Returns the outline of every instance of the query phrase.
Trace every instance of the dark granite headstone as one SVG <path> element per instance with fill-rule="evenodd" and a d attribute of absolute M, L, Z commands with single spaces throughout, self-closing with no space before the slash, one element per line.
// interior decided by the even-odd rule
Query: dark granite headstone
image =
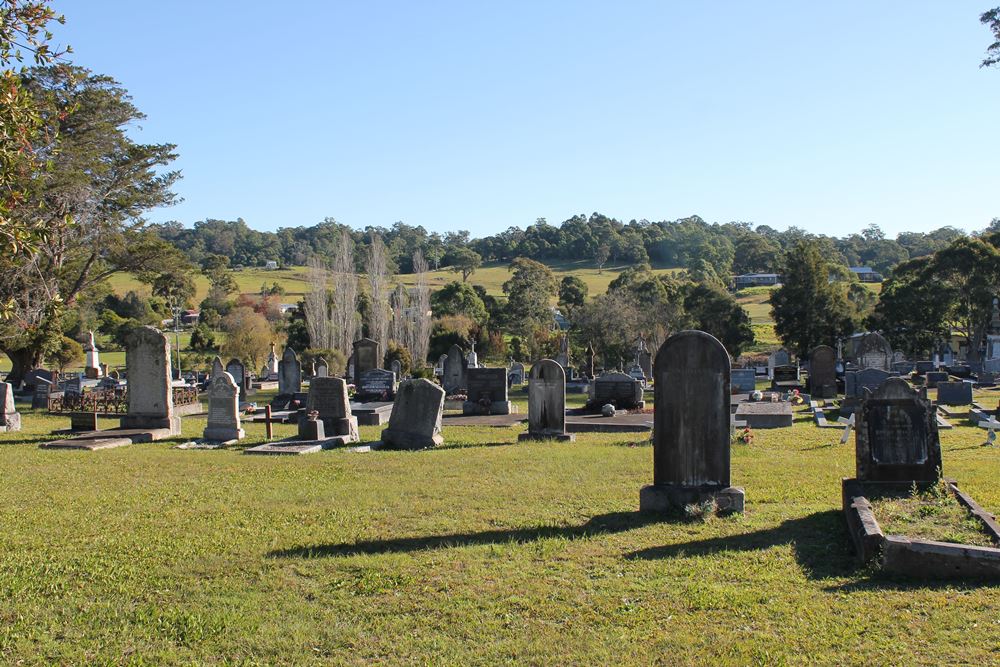
<path fill-rule="evenodd" d="M 867 392 L 857 413 L 856 446 L 857 478 L 862 481 L 936 481 L 941 474 L 941 453 L 935 408 L 926 396 L 926 390 L 915 391 L 902 378 L 889 378 L 874 392 Z"/>
<path fill-rule="evenodd" d="M 941 405 L 950 405 L 954 406 L 969 405 L 973 402 L 973 387 L 972 382 L 966 381 L 937 382 L 937 403 Z"/>
<path fill-rule="evenodd" d="M 398 389 L 388 426 L 382 433 L 382 443 L 386 448 L 407 449 L 421 449 L 443 443 L 441 429 L 445 395 L 444 389 L 426 379 L 411 379 L 401 383 Z"/>
<path fill-rule="evenodd" d="M 642 384 L 634 378 L 626 374 L 617 372 L 609 372 L 601 375 L 591 383 L 592 395 L 588 403 L 593 408 L 598 408 L 609 403 L 619 409 L 639 409 L 644 407 Z"/>
<path fill-rule="evenodd" d="M 245 374 L 245 365 L 239 360 L 234 358 L 227 363 L 225 368 L 225 372 L 230 374 L 235 382 L 239 390 L 238 400 L 243 400 L 245 397 L 243 390 Z M 213 377 L 215 374 L 215 369 L 213 365 Z"/>
<path fill-rule="evenodd" d="M 836 352 L 831 346 L 821 345 L 812 349 L 809 361 L 809 382 L 810 394 L 815 398 L 835 398 L 837 394 L 836 369 Z"/>
<path fill-rule="evenodd" d="M 396 391 L 396 375 L 392 371 L 380 369 L 370 369 L 361 375 L 360 382 L 356 387 L 355 399 L 359 401 L 369 401 L 373 400 L 384 401 L 392 401 Z"/>
<path fill-rule="evenodd" d="M 939 383 L 949 381 L 950 377 L 948 373 L 944 371 L 933 371 L 925 373 L 925 383 L 927 388 L 936 388 Z"/>
<path fill-rule="evenodd" d="M 874 391 L 891 376 L 888 372 L 877 369 L 870 368 L 858 371 L 849 371 L 845 376 L 845 396 L 851 398 L 862 398 L 866 389 Z"/>
<path fill-rule="evenodd" d="M 924 360 L 915 362 L 916 372 L 919 374 L 926 374 L 927 372 L 931 372 L 935 370 L 935 366 L 933 361 L 928 361 Z"/>
<path fill-rule="evenodd" d="M 529 388 L 528 411 L 528 432 L 520 435 L 518 440 L 542 439 L 573 440 L 574 436 L 566 432 L 565 403 L 566 389 L 565 375 L 561 366 L 553 360 L 543 359 L 532 366 L 528 382 Z"/>
<path fill-rule="evenodd" d="M 360 386 L 361 380 L 361 376 L 368 371 L 382 368 L 382 362 L 380 345 L 377 341 L 367 338 L 363 338 L 353 343 L 353 352 L 354 370 L 353 379 L 355 386 Z"/>
<path fill-rule="evenodd" d="M 507 373 L 505 368 L 494 368 L 479 367 L 466 369 L 467 399 L 463 404 L 463 414 L 509 414 L 513 411 L 508 396 Z"/>
<path fill-rule="evenodd" d="M 756 374 L 754 368 L 734 368 L 731 372 L 732 391 L 735 393 L 746 394 L 755 391 L 756 387 Z"/>
<path fill-rule="evenodd" d="M 280 395 L 297 393 L 302 391 L 302 374 L 301 365 L 294 350 L 290 347 L 286 347 L 278 364 L 278 391 Z"/>
<path fill-rule="evenodd" d="M 300 417 L 300 438 L 307 439 L 303 431 L 303 423 L 309 420 L 308 413 L 318 412 L 318 419 L 323 425 L 325 437 L 341 436 L 344 443 L 357 441 L 359 437 L 358 423 L 351 410 L 346 381 L 341 378 L 325 376 L 316 376 L 310 383 L 305 409 Z M 378 372 L 386 373 L 389 371 L 369 371 L 369 373 Z"/>

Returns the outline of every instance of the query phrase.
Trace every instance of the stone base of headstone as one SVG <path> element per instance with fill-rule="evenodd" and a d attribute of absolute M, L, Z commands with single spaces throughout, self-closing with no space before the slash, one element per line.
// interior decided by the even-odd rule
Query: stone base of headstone
<path fill-rule="evenodd" d="M 100 379 L 101 375 L 100 369 L 95 367 L 88 367 L 84 369 L 84 377 L 88 379 Z"/>
<path fill-rule="evenodd" d="M 357 418 L 353 416 L 349 418 L 330 419 L 311 421 L 303 415 L 299 417 L 298 428 L 298 436 L 300 440 L 307 441 L 311 440 L 322 441 L 332 438 L 339 438 L 341 444 L 356 442 L 360 439 Z"/>
<path fill-rule="evenodd" d="M 517 406 L 510 401 L 498 401 L 485 405 L 472 401 L 465 401 L 462 405 L 462 411 L 464 415 L 505 415 L 517 413 Z"/>
<path fill-rule="evenodd" d="M 440 433 L 433 436 L 427 436 L 426 434 L 387 428 L 382 431 L 381 437 L 381 441 L 384 447 L 391 449 L 414 450 L 429 448 L 440 444 L 444 442 L 444 438 Z"/>
<path fill-rule="evenodd" d="M 203 439 L 209 441 L 217 441 L 221 442 L 232 441 L 237 441 L 245 438 L 245 431 L 241 428 L 237 429 L 227 428 L 206 428 L 203 432 Z"/>
<path fill-rule="evenodd" d="M 83 432 L 96 431 L 98 428 L 98 419 L 96 413 L 90 412 L 77 412 L 70 414 L 70 430 L 73 432 Z"/>
<path fill-rule="evenodd" d="M 792 427 L 794 417 L 791 404 L 784 402 L 749 402 L 738 405 L 735 415 L 735 419 L 743 421 L 753 429 L 766 429 Z"/>
<path fill-rule="evenodd" d="M 518 435 L 518 441 L 543 441 L 552 440 L 562 442 L 575 442 L 575 434 L 569 433 L 533 433 L 527 432 Z"/>
<path fill-rule="evenodd" d="M 298 436 L 300 440 L 309 441 L 320 441 L 326 438 L 324 422 L 320 420 L 300 419 L 298 426 Z"/>
<path fill-rule="evenodd" d="M 21 430 L 22 426 L 20 413 L 14 412 L 6 415 L 0 423 L 0 432 L 15 432 Z"/>
<path fill-rule="evenodd" d="M 647 485 L 640 490 L 640 511 L 660 513 L 682 511 L 689 505 L 698 505 L 714 500 L 720 513 L 743 513 L 745 493 L 742 487 L 702 486 Z"/>
<path fill-rule="evenodd" d="M 157 430 L 164 429 L 169 431 L 171 435 L 176 435 L 181 433 L 181 418 L 178 414 L 168 418 L 163 418 L 149 417 L 141 415 L 123 415 L 120 420 L 120 428 L 131 430 Z"/>

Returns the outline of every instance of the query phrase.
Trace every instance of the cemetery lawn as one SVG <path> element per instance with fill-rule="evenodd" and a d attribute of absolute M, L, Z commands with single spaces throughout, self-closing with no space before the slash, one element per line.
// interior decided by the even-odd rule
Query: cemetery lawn
<path fill-rule="evenodd" d="M 856 566 L 841 510 L 840 479 L 854 474 L 854 446 L 838 445 L 839 429 L 818 430 L 801 414 L 791 429 L 757 432 L 753 446 L 734 445 L 732 482 L 747 489 L 747 515 L 696 522 L 654 519 L 637 513 L 639 488 L 652 480 L 652 449 L 637 435 L 579 434 L 576 443 L 515 443 L 520 428 L 445 427 L 446 444 L 432 451 L 353 453 L 342 450 L 289 458 L 243 456 L 237 451 L 180 451 L 166 441 L 92 453 L 39 450 L 35 445 L 68 420 L 24 411 L 25 432 L 0 434 L 0 662 L 8 664 L 577 664 L 990 664 L 1000 660 L 1000 592 L 996 584 L 894 580 Z M 945 472 L 989 511 L 1000 511 L 1000 448 L 980 447 L 985 432 L 957 425 L 941 434 Z M 184 418 L 185 436 L 199 436 L 204 417 Z M 261 441 L 263 426 L 250 423 L 247 444 Z M 378 427 L 361 427 L 364 440 L 377 438 Z M 292 426 L 278 426 L 278 436 L 291 435 Z"/>
<path fill-rule="evenodd" d="M 914 492 L 901 497 L 869 497 L 873 511 L 884 533 L 931 540 L 991 547 L 996 546 L 977 520 L 959 503 L 942 483 L 927 490 Z"/>

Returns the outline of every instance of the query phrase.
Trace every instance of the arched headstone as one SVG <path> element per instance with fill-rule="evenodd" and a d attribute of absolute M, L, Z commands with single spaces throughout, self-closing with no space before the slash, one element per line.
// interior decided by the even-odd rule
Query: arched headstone
<path fill-rule="evenodd" d="M 819 345 L 810 351 L 809 366 L 809 380 L 810 394 L 815 398 L 835 398 L 837 394 L 836 373 L 836 352 L 832 347 L 825 345 Z"/>
<path fill-rule="evenodd" d="M 279 385 L 278 390 L 279 395 L 295 394 L 301 392 L 301 365 L 294 350 L 290 347 L 286 347 L 279 362 L 278 381 Z"/>
<path fill-rule="evenodd" d="M 239 392 L 240 388 L 235 379 L 230 373 L 223 371 L 213 376 L 209 388 L 209 400 L 207 424 L 202 436 L 207 440 L 223 442 L 242 439 L 246 435 L 241 426 L 239 411 Z"/>
<path fill-rule="evenodd" d="M 575 437 L 565 431 L 566 382 L 564 369 L 552 359 L 543 359 L 533 365 L 530 372 L 528 382 L 528 432 L 519 435 L 519 440 L 529 440 L 550 439 L 566 441 L 572 441 Z"/>
<path fill-rule="evenodd" d="M 121 420 L 121 427 L 127 429 L 169 429 L 172 434 L 180 433 L 180 417 L 174 414 L 171 382 L 170 344 L 166 336 L 155 327 L 143 326 L 134 330 L 128 337 L 126 355 L 128 412 Z"/>

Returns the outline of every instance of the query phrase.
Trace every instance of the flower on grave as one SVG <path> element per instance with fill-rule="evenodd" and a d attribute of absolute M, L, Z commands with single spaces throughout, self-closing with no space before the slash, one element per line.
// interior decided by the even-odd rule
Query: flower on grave
<path fill-rule="evenodd" d="M 759 390 L 754 390 L 750 395 L 750 400 L 755 402 L 763 400 L 763 392 Z"/>
<path fill-rule="evenodd" d="M 754 439 L 754 435 L 750 427 L 746 425 L 738 437 L 738 442 L 748 445 L 752 444 Z"/>
<path fill-rule="evenodd" d="M 319 417 L 319 413 L 317 410 L 313 410 L 308 412 L 306 416 L 309 421 L 318 421 Z"/>
<path fill-rule="evenodd" d="M 797 389 L 793 389 L 790 396 L 790 402 L 794 405 L 799 405 L 803 404 L 804 400 L 800 394 L 800 391 Z"/>

